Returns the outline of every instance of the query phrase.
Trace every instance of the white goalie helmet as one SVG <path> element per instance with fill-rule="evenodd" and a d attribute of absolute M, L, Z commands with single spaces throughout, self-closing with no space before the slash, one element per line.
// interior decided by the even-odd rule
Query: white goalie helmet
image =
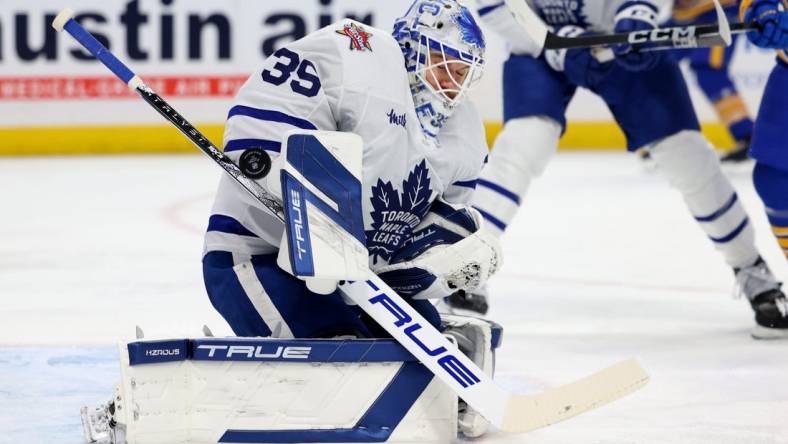
<path fill-rule="evenodd" d="M 415 0 L 404 16 L 395 21 L 393 35 L 403 51 L 417 114 L 425 134 L 435 138 L 438 132 L 454 109 L 480 80 L 484 69 L 485 42 L 482 31 L 468 8 L 456 0 Z"/>

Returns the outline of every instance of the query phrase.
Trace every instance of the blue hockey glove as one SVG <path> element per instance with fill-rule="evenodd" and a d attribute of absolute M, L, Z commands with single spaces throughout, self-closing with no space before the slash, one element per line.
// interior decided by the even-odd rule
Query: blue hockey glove
<path fill-rule="evenodd" d="M 656 7 L 649 2 L 636 0 L 624 3 L 619 9 L 615 19 L 615 32 L 622 33 L 651 30 L 657 27 L 657 19 L 658 11 Z M 616 62 L 628 71 L 638 72 L 654 68 L 662 56 L 660 51 L 635 51 L 630 44 L 615 45 L 613 49 L 616 55 Z"/>
<path fill-rule="evenodd" d="M 546 50 L 544 54 L 545 59 L 550 67 L 556 71 L 563 72 L 570 81 L 576 85 L 588 88 L 602 80 L 609 72 L 613 65 L 608 61 L 599 59 L 591 49 L 585 48 L 571 48 L 573 49 Z M 572 25 L 561 27 L 556 34 L 563 37 L 574 37 L 587 34 L 582 28 Z"/>
<path fill-rule="evenodd" d="M 744 21 L 748 23 L 754 21 L 759 27 L 759 29 L 747 32 L 747 37 L 754 44 L 760 47 L 782 49 L 788 48 L 788 12 L 780 9 L 780 0 L 755 0 L 752 5 L 745 14 Z"/>

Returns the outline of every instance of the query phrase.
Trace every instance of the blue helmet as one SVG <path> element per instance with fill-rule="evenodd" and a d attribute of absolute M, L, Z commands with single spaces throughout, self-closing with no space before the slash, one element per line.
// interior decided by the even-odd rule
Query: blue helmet
<path fill-rule="evenodd" d="M 456 0 L 416 0 L 404 15 L 395 21 L 393 35 L 402 49 L 418 116 L 425 134 L 434 138 L 455 107 L 480 80 L 483 72 L 484 64 L 485 41 L 481 30 L 469 9 Z"/>

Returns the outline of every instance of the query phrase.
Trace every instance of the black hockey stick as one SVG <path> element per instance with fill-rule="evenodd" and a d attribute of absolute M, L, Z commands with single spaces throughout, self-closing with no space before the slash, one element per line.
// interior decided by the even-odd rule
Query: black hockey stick
<path fill-rule="evenodd" d="M 233 161 L 154 91 L 144 83 L 142 79 L 133 72 L 73 19 L 73 12 L 65 10 L 53 21 L 53 26 L 57 31 L 65 30 L 70 34 L 129 87 L 190 140 L 216 163 L 239 184 L 262 203 L 280 220 L 284 220 L 284 211 L 280 201 L 261 187 L 253 180 L 245 175 Z"/>
<path fill-rule="evenodd" d="M 648 31 L 640 31 L 629 33 L 618 33 L 599 35 L 593 35 L 573 37 L 562 37 L 551 33 L 547 34 L 544 45 L 544 49 L 560 49 L 607 46 L 625 43 L 631 44 L 634 50 L 646 50 L 724 46 L 728 46 L 720 33 L 717 25 L 689 25 L 691 26 L 659 28 Z M 756 28 L 755 24 L 743 23 L 735 23 L 730 25 L 731 34 L 745 32 Z"/>
<path fill-rule="evenodd" d="M 732 33 L 740 33 L 758 28 L 752 23 L 741 23 L 729 24 L 727 17 L 718 0 L 714 0 L 718 23 L 707 25 L 695 25 L 674 27 L 658 28 L 652 30 L 572 37 L 562 37 L 552 33 L 550 29 L 528 5 L 525 0 L 505 0 L 506 4 L 517 20 L 524 28 L 535 42 L 543 49 L 560 49 L 594 47 L 603 47 L 619 44 L 631 44 L 634 50 L 642 49 L 647 50 L 719 46 L 730 46 L 732 39 Z"/>

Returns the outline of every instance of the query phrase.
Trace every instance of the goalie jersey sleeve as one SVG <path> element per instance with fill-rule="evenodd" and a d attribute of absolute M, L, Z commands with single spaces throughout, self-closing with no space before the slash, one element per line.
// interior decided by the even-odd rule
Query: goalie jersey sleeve
<path fill-rule="evenodd" d="M 272 158 L 274 167 L 267 177 L 259 180 L 260 185 L 279 197 L 279 172 L 276 166 L 283 136 L 290 130 L 299 129 L 355 132 L 364 140 L 362 199 L 365 229 L 371 261 L 386 260 L 407 238 L 436 197 L 444 195 L 453 202 L 466 201 L 487 156 L 482 122 L 470 103 L 461 104 L 437 140 L 429 140 L 423 134 L 415 110 L 401 50 L 389 33 L 347 19 L 317 31 L 276 51 L 248 80 L 240 90 L 228 114 L 224 137 L 224 151 L 237 164 L 242 153 L 251 148 L 263 148 Z M 273 253 L 278 249 L 284 228 L 281 222 L 230 178 L 222 176 L 205 239 L 205 251 L 224 251 L 253 255 Z"/>

